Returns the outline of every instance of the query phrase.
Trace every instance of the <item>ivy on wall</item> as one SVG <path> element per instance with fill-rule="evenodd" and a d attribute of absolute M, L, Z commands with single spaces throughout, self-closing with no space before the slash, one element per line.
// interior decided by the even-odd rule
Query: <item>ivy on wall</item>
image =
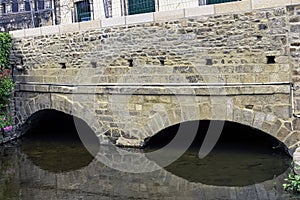
<path fill-rule="evenodd" d="M 9 57 L 12 44 L 12 40 L 11 36 L 7 33 L 0 33 L 0 131 L 3 132 L 7 132 L 11 130 L 12 128 L 12 117 L 10 113 L 10 100 L 13 90 L 14 86 L 12 81 L 10 68 L 9 61 Z"/>
<path fill-rule="evenodd" d="M 3 32 L 5 33 L 0 33 L 0 62 L 1 70 L 2 72 L 5 68 L 9 68 L 9 57 L 12 44 L 12 40 L 11 35 L 7 34 L 9 33 Z"/>

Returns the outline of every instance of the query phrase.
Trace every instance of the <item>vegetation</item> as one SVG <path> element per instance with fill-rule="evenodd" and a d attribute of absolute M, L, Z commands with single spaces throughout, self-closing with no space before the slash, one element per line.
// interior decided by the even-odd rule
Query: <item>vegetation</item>
<path fill-rule="evenodd" d="M 293 168 L 289 173 L 288 178 L 285 179 L 286 183 L 283 184 L 283 188 L 287 191 L 293 193 L 300 193 L 300 175 L 298 175 L 294 172 Z"/>
<path fill-rule="evenodd" d="M 9 57 L 11 46 L 11 36 L 7 33 L 0 33 L 0 129 L 6 131 L 10 131 L 12 128 L 11 123 L 12 125 L 9 103 L 14 86 L 11 77 L 9 61 Z"/>

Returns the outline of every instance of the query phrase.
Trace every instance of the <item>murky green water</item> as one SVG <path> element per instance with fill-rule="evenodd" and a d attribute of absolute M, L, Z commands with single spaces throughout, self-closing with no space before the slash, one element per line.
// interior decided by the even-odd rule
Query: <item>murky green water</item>
<path fill-rule="evenodd" d="M 249 143 L 242 144 L 233 142 L 229 143 L 221 143 L 204 159 L 198 159 L 198 146 L 193 146 L 173 164 L 155 171 L 147 173 L 128 173 L 115 170 L 99 162 L 87 151 L 78 138 L 56 134 L 50 132 L 50 134 L 29 135 L 14 143 L 0 148 L 0 199 L 23 199 L 27 200 L 38 199 L 105 199 L 195 199 L 207 200 L 224 199 L 260 199 L 264 200 L 271 199 L 288 199 L 292 198 L 282 190 L 283 179 L 288 175 L 291 159 L 282 151 L 271 148 L 267 145 L 259 147 Z M 132 160 L 126 155 L 107 155 L 108 158 L 119 163 Z M 104 152 L 116 152 L 112 147 L 101 147 Z M 157 148 L 150 145 L 144 152 L 152 151 Z"/>

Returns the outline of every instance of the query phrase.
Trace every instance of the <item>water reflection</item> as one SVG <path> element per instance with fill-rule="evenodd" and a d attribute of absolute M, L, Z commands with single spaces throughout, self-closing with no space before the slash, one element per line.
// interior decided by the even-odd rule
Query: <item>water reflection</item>
<path fill-rule="evenodd" d="M 206 132 L 209 125 L 209 121 L 201 121 L 197 136 L 191 147 L 180 158 L 170 165 L 164 168 L 168 171 L 191 182 L 197 182 L 217 186 L 245 186 L 263 182 L 278 176 L 286 171 L 290 165 L 291 161 L 290 156 L 285 153 L 281 143 L 262 132 L 253 129 L 249 127 L 243 126 L 233 123 L 226 123 L 222 132 L 221 137 L 211 153 L 203 159 L 199 159 L 198 153 Z M 146 152 L 153 151 L 167 144 L 174 136 L 172 133 L 175 133 L 179 126 L 177 125 L 164 130 L 154 137 L 149 140 L 148 146 L 145 150 Z M 167 155 L 160 155 L 160 159 L 148 157 L 159 164 L 161 158 L 169 156 Z M 186 125 L 192 127 L 192 123 L 199 123 L 197 122 L 187 122 Z"/>
<path fill-rule="evenodd" d="M 272 153 L 260 149 L 253 152 L 241 150 L 247 143 L 235 145 L 229 142 L 230 148 L 220 144 L 213 154 L 207 157 L 205 161 L 200 163 L 196 156 L 199 143 L 194 143 L 188 152 L 172 165 L 149 173 L 128 173 L 115 170 L 99 162 L 93 158 L 73 132 L 70 132 L 72 125 L 65 121 L 60 121 L 65 125 L 59 128 L 52 125 L 46 129 L 50 131 L 41 131 L 43 127 L 39 127 L 29 132 L 27 136 L 10 146 L 0 147 L 0 199 L 73 199 L 99 199 L 103 200 L 114 199 L 198 199 L 208 200 L 223 199 L 264 199 L 288 199 L 289 195 L 284 193 L 281 186 L 284 179 L 289 171 L 288 164 L 290 158 L 283 154 L 282 158 L 272 148 Z M 116 163 L 121 165 L 127 162 L 134 162 L 135 158 L 127 154 L 120 154 L 114 146 L 101 146 L 101 154 Z M 153 151 L 157 147 L 149 145 L 149 150 Z M 235 175 L 236 171 L 244 171 L 244 178 L 242 173 Z M 239 187 L 227 187 L 238 183 Z M 251 182 L 253 185 L 241 186 Z M 134 150 L 134 152 L 143 152 L 143 150 Z M 227 186 L 220 186 L 227 182 Z M 258 151 L 263 153 L 255 155 Z M 263 177 L 261 180 L 255 176 Z M 261 174 L 266 173 L 268 177 Z M 259 171 L 260 166 L 263 170 Z M 264 140 L 260 138 L 259 142 Z"/>
<path fill-rule="evenodd" d="M 97 149 L 99 149 L 99 141 L 93 132 L 85 122 L 77 118 L 76 118 L 77 127 L 76 128 L 74 124 L 74 117 L 58 111 L 50 110 L 43 110 L 34 115 L 31 120 L 36 121 L 36 123 L 32 125 L 32 129 L 26 133 L 26 136 L 21 139 L 20 145 L 21 151 L 25 153 L 34 164 L 42 169 L 53 172 L 63 172 L 76 170 L 89 165 L 89 163 L 95 158 L 90 154 L 92 153 L 96 154 Z M 81 139 L 77 133 L 77 128 L 78 127 L 82 127 L 85 131 L 85 147 L 83 144 Z M 86 147 L 89 147 L 88 151 Z"/>
<path fill-rule="evenodd" d="M 212 186 L 200 183 L 193 183 L 169 172 L 163 169 L 149 173 L 137 174 L 127 173 L 114 170 L 94 160 L 85 167 L 76 170 L 64 172 L 52 172 L 44 169 L 34 164 L 29 156 L 21 148 L 23 141 L 14 147 L 0 149 L 1 153 L 7 156 L 1 156 L 0 161 L 1 165 L 0 178 L 0 199 L 84 199 L 166 199 L 203 199 L 207 200 L 224 199 L 279 199 L 288 199 L 288 195 L 283 193 L 281 186 L 282 182 L 288 171 L 274 179 L 257 184 L 243 187 L 232 187 Z M 112 146 L 103 147 L 107 151 L 111 151 Z M 124 156 L 121 160 L 130 160 Z M 273 184 L 277 181 L 277 185 Z"/>

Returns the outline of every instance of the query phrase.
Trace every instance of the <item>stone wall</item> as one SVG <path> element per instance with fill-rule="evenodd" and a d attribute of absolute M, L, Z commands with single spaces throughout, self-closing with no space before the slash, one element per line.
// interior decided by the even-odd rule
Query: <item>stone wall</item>
<path fill-rule="evenodd" d="M 89 124 L 103 141 L 109 140 L 119 145 L 134 146 L 141 146 L 147 138 L 152 136 L 162 129 L 174 124 L 186 121 L 204 119 L 235 121 L 262 130 L 283 142 L 291 149 L 297 146 L 299 133 L 291 115 L 290 81 L 296 77 L 292 73 L 290 55 L 290 39 L 298 26 L 292 24 L 291 18 L 298 19 L 296 12 L 293 18 L 290 14 L 295 7 L 282 7 L 238 13 L 180 18 L 174 20 L 163 17 L 154 22 L 100 28 L 99 21 L 54 27 L 50 30 L 42 29 L 33 29 L 27 32 L 30 37 L 15 37 L 12 55 L 12 64 L 15 68 L 14 77 L 17 82 L 21 82 L 16 91 L 16 111 L 18 115 L 17 125 L 21 125 L 36 111 L 47 108 L 59 110 L 82 118 Z M 15 70 L 21 66 L 25 67 L 24 71 Z"/>

